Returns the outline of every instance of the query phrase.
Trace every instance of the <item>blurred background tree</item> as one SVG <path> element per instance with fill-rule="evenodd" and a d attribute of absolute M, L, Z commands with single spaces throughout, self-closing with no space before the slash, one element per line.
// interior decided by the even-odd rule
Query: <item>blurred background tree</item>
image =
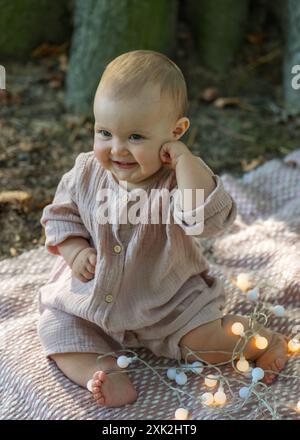
<path fill-rule="evenodd" d="M 178 0 L 119 0 L 115 2 L 108 0 L 75 0 L 74 30 L 70 55 L 69 69 L 67 79 L 67 87 L 66 102 L 68 109 L 75 112 L 92 116 L 92 102 L 95 91 L 105 66 L 114 58 L 122 53 L 135 49 L 150 49 L 162 52 L 172 57 L 175 53 L 176 45 L 176 31 L 178 7 Z"/>
<path fill-rule="evenodd" d="M 285 50 L 284 55 L 283 76 L 284 80 L 283 83 L 285 103 L 287 108 L 287 111 L 292 114 L 296 114 L 300 113 L 300 90 L 291 87 L 292 71 L 292 67 L 297 65 L 300 66 L 300 0 L 286 0 L 285 3 L 281 2 L 283 8 L 282 11 L 284 32 L 285 34 Z"/>
<path fill-rule="evenodd" d="M 28 60 L 33 49 L 45 42 L 52 43 L 59 43 L 64 41 L 71 34 L 72 12 L 72 1 L 60 0 L 0 0 L 0 61 L 9 59 L 23 61 Z"/>
<path fill-rule="evenodd" d="M 240 48 L 245 37 L 248 12 L 248 0 L 186 0 L 186 9 L 188 18 L 194 35 L 199 56 L 199 61 L 207 68 L 222 74 L 226 73 L 232 63 L 237 52 Z"/>

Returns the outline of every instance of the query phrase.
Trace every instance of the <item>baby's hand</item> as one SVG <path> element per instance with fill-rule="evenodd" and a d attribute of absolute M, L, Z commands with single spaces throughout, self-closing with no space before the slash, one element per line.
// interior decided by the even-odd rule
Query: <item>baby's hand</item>
<path fill-rule="evenodd" d="M 72 268 L 72 275 L 79 279 L 79 280 L 83 282 L 87 282 L 94 278 L 96 262 L 97 254 L 95 248 L 87 247 L 80 251 L 73 261 Z"/>
<path fill-rule="evenodd" d="M 161 146 L 160 153 L 160 158 L 162 162 L 167 168 L 176 169 L 177 162 L 180 156 L 184 154 L 192 155 L 191 151 L 190 151 L 184 143 L 180 141 L 171 141 L 165 143 Z"/>

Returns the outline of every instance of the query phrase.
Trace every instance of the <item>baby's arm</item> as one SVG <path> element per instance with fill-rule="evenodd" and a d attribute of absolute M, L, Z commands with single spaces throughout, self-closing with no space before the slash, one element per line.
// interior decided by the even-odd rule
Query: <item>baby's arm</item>
<path fill-rule="evenodd" d="M 188 235 L 192 235 L 196 237 L 209 237 L 225 231 L 234 221 L 237 215 L 237 207 L 236 203 L 229 193 L 225 189 L 222 181 L 219 176 L 214 174 L 201 158 L 194 156 L 184 158 L 176 167 L 176 174 L 178 185 L 175 186 L 182 191 L 182 188 L 204 188 L 204 203 L 199 206 L 195 207 L 195 198 L 193 193 L 193 209 L 190 211 L 184 211 L 184 219 L 182 223 L 180 221 L 183 211 L 178 197 L 174 205 L 173 215 L 175 219 L 178 219 L 180 225 Z M 189 223 L 194 220 L 195 215 L 204 220 L 199 223 L 193 224 Z M 198 179 L 200 183 L 195 183 Z"/>
<path fill-rule="evenodd" d="M 77 195 L 80 190 L 80 183 L 85 170 L 86 156 L 83 152 L 76 159 L 74 167 L 69 171 L 63 175 L 59 183 L 52 203 L 46 206 L 43 211 L 42 217 L 40 221 L 45 230 L 46 239 L 45 244 L 47 251 L 55 255 L 60 255 L 64 256 L 60 251 L 60 245 L 62 250 L 66 249 L 67 259 L 71 257 L 75 257 L 75 240 L 71 250 L 68 241 L 68 248 L 61 246 L 63 242 L 69 238 L 73 240 L 78 239 L 80 243 L 85 243 L 89 246 L 90 233 L 87 229 L 80 215 L 77 199 Z M 71 252 L 72 255 L 67 255 Z"/>
<path fill-rule="evenodd" d="M 58 248 L 60 253 L 71 268 L 72 266 L 74 261 L 77 256 L 81 251 L 82 250 L 86 248 L 90 248 L 90 244 L 86 239 L 79 237 L 70 237 L 65 240 L 62 243 L 58 244 Z"/>

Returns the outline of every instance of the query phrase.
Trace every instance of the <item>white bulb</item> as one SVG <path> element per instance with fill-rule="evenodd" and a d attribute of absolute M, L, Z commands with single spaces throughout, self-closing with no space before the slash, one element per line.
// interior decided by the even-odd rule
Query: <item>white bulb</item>
<path fill-rule="evenodd" d="M 129 366 L 130 361 L 128 357 L 123 355 L 121 356 L 119 356 L 117 360 L 117 365 L 121 368 L 127 368 L 128 364 Z"/>
<path fill-rule="evenodd" d="M 208 406 L 212 404 L 214 401 L 214 397 L 212 393 L 207 392 L 205 393 L 201 396 L 201 400 L 203 404 Z"/>
<path fill-rule="evenodd" d="M 296 409 L 298 413 L 299 412 L 300 414 L 300 399 L 297 403 Z"/>
<path fill-rule="evenodd" d="M 273 312 L 276 316 L 280 317 L 284 316 L 285 312 L 285 308 L 284 307 L 280 305 L 277 305 L 273 307 Z"/>
<path fill-rule="evenodd" d="M 183 408 L 178 408 L 175 412 L 175 419 L 180 420 L 186 420 L 188 417 L 189 413 L 187 409 Z"/>
<path fill-rule="evenodd" d="M 87 385 L 86 386 L 89 391 L 92 392 L 92 387 L 93 379 L 90 379 L 87 383 Z"/>
<path fill-rule="evenodd" d="M 249 274 L 243 273 L 242 273 L 237 276 L 236 284 L 238 288 L 245 292 L 251 288 L 252 286 Z"/>
<path fill-rule="evenodd" d="M 211 387 L 213 387 L 217 385 L 218 381 L 215 376 L 211 375 L 208 375 L 205 379 L 204 381 L 206 386 Z"/>
<path fill-rule="evenodd" d="M 255 344 L 258 349 L 265 349 L 268 345 L 268 340 L 266 338 L 259 335 L 255 335 Z"/>
<path fill-rule="evenodd" d="M 232 326 L 231 329 L 233 334 L 241 336 L 244 334 L 244 328 L 243 324 L 239 322 L 235 322 Z"/>
<path fill-rule="evenodd" d="M 176 373 L 175 380 L 178 385 L 184 385 L 187 381 L 187 377 L 185 373 L 183 372 L 181 372 L 177 374 Z"/>
<path fill-rule="evenodd" d="M 294 353 L 300 350 L 300 341 L 296 338 L 291 339 L 288 343 L 288 348 L 290 352 Z"/>
<path fill-rule="evenodd" d="M 249 398 L 248 397 L 250 394 L 250 389 L 247 387 L 242 387 L 239 391 L 239 396 L 243 399 Z"/>
<path fill-rule="evenodd" d="M 177 374 L 176 369 L 177 368 L 169 368 L 167 371 L 167 377 L 171 380 L 175 380 L 176 374 Z"/>
<path fill-rule="evenodd" d="M 226 394 L 222 391 L 219 390 L 219 391 L 214 394 L 214 399 L 215 403 L 220 404 L 218 405 L 223 405 L 226 401 L 227 397 L 226 399 Z"/>
<path fill-rule="evenodd" d="M 257 367 L 252 370 L 252 375 L 253 381 L 256 381 L 254 382 L 261 380 L 264 376 L 264 370 L 262 368 L 258 367 Z"/>
<path fill-rule="evenodd" d="M 193 362 L 191 367 L 191 371 L 196 374 L 200 374 L 203 370 L 203 363 L 199 361 L 194 361 L 196 362 Z"/>
<path fill-rule="evenodd" d="M 258 287 L 256 288 L 251 290 L 247 292 L 247 298 L 251 301 L 257 301 L 259 297 L 259 289 Z"/>
<path fill-rule="evenodd" d="M 249 364 L 247 360 L 246 360 L 242 355 L 240 359 L 237 363 L 236 366 L 239 371 L 243 372 L 247 372 L 249 369 Z"/>

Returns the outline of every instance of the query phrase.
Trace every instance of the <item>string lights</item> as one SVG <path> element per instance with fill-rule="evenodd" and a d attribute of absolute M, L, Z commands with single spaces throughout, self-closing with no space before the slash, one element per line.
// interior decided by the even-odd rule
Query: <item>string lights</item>
<path fill-rule="evenodd" d="M 229 331 L 234 336 L 240 336 L 232 353 L 231 360 L 217 364 L 210 364 L 200 358 L 199 354 L 204 352 L 197 351 L 196 353 L 187 347 L 188 352 L 186 358 L 190 355 L 200 360 L 189 363 L 182 364 L 178 367 L 153 367 L 143 360 L 133 351 L 126 348 L 122 350 L 134 354 L 133 358 L 122 355 L 117 357 L 117 364 L 125 373 L 128 366 L 133 362 L 138 360 L 159 377 L 162 382 L 177 394 L 180 406 L 175 411 L 174 417 L 178 420 L 185 420 L 190 419 L 190 412 L 186 406 L 182 404 L 181 396 L 189 396 L 194 404 L 194 410 L 199 405 L 206 408 L 210 407 L 218 411 L 221 417 L 236 418 L 232 416 L 248 402 L 256 403 L 255 407 L 248 415 L 255 419 L 267 414 L 273 419 L 280 419 L 276 409 L 276 401 L 272 407 L 272 393 L 269 387 L 261 381 L 267 373 L 273 373 L 283 377 L 292 377 L 299 380 L 300 376 L 290 376 L 286 374 L 263 369 L 258 367 L 252 368 L 243 352 L 248 342 L 252 337 L 257 348 L 263 350 L 268 346 L 268 340 L 259 333 L 261 327 L 266 325 L 270 314 L 280 317 L 285 316 L 285 308 L 278 304 L 269 309 L 262 302 L 258 303 L 260 292 L 258 287 L 253 288 L 253 284 L 248 274 L 240 274 L 236 280 L 236 286 L 245 293 L 248 300 L 255 303 L 254 309 L 249 316 L 249 328 L 246 332 L 244 325 L 240 322 L 234 322 Z M 189 373 L 198 375 L 202 382 L 204 392 L 200 393 L 196 398 L 179 388 L 187 383 Z M 300 352 L 300 327 L 299 325 L 298 333 L 289 340 L 288 345 L 290 357 Z M 219 367 L 230 363 L 235 371 L 239 376 L 238 380 L 234 376 L 230 378 L 224 376 Z M 300 400 L 294 406 L 295 412 L 300 413 Z M 165 369 L 167 380 L 156 371 Z M 232 390 L 233 383 L 239 387 L 237 395 Z M 116 351 L 98 357 L 98 359 L 110 355 L 116 355 Z M 92 379 L 87 384 L 87 388 L 91 391 Z M 173 387 L 169 381 L 174 381 L 179 387 Z M 130 372 L 137 371 L 144 368 L 134 369 L 130 368 Z M 110 369 L 107 373 L 111 373 L 117 370 Z M 219 351 L 214 353 L 228 353 Z"/>

